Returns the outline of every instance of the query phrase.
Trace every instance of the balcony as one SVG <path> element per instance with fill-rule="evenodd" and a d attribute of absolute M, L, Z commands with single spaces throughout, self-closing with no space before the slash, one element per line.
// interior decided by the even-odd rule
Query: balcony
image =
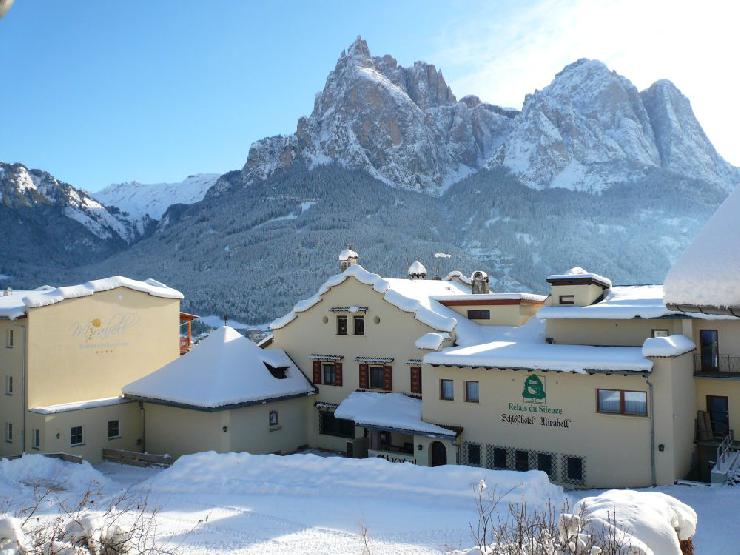
<path fill-rule="evenodd" d="M 696 376 L 713 377 L 733 377 L 740 378 L 740 356 L 730 355 L 704 356 L 698 354 L 694 356 L 694 370 Z"/>

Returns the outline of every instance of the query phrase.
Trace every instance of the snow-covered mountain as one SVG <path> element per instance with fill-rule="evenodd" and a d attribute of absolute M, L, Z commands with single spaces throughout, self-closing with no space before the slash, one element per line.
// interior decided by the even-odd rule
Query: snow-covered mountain
<path fill-rule="evenodd" d="M 106 205 L 118 207 L 136 221 L 141 221 L 147 216 L 152 219 L 159 220 L 170 205 L 175 204 L 190 204 L 202 200 L 208 190 L 218 180 L 219 174 L 204 173 L 188 176 L 184 181 L 173 183 L 143 184 L 135 181 L 109 185 L 100 191 L 92 193 L 95 198 Z"/>
<path fill-rule="evenodd" d="M 5 207 L 10 209 L 42 207 L 58 208 L 64 216 L 79 223 L 93 235 L 102 241 L 119 240 L 130 243 L 137 239 L 138 235 L 133 225 L 118 210 L 112 209 L 99 202 L 82 190 L 60 181 L 46 171 L 28 168 L 21 164 L 9 164 L 0 162 L 0 200 Z"/>
<path fill-rule="evenodd" d="M 718 156 L 694 115 L 688 100 L 668 81 L 660 81 L 640 93 L 631 82 L 595 60 L 578 60 L 561 71 L 549 86 L 526 97 L 522 113 L 487 104 L 472 96 L 457 101 L 439 69 L 419 61 L 411 67 L 401 67 L 392 56 L 372 57 L 365 41 L 359 38 L 341 56 L 316 99 L 311 116 L 299 119 L 295 135 L 268 137 L 252 144 L 243 172 L 246 184 L 265 179 L 281 168 L 289 167 L 298 161 L 310 167 L 333 162 L 348 168 L 360 168 L 389 185 L 435 194 L 483 167 L 508 169 L 526 185 L 538 189 L 557 187 L 598 193 L 616 183 L 635 182 L 657 167 L 682 176 L 702 180 L 731 191 L 740 181 L 740 172 Z"/>

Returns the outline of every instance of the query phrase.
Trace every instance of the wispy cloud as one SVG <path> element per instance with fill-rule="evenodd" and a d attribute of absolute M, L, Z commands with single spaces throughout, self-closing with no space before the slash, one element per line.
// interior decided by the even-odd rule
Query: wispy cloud
<path fill-rule="evenodd" d="M 737 99 L 740 82 L 737 57 L 740 52 L 740 34 L 736 28 L 740 17 L 740 3 L 715 1 L 695 2 L 659 0 L 642 1 L 634 0 L 546 0 L 531 2 L 505 0 L 485 3 L 472 10 L 469 4 L 462 4 L 439 37 L 438 51 L 431 56 L 444 70 L 457 94 L 475 94 L 487 101 L 520 108 L 525 95 L 547 85 L 565 65 L 583 57 L 600 59 L 612 69 L 627 77 L 641 90 L 660 78 L 670 79 L 689 97 L 700 121 L 720 152 L 735 164 L 740 164 L 740 142 L 736 139 L 740 121 L 740 104 Z"/>

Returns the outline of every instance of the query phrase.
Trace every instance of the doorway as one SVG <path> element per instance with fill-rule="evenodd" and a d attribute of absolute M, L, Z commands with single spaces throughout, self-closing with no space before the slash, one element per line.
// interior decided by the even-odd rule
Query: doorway
<path fill-rule="evenodd" d="M 719 371 L 718 330 L 700 330 L 700 346 L 701 368 L 702 371 L 711 372 Z"/>
<path fill-rule="evenodd" d="M 446 459 L 446 447 L 442 442 L 438 441 L 433 441 L 430 446 L 431 462 L 431 466 L 439 466 L 447 464 Z"/>
<path fill-rule="evenodd" d="M 729 431 L 729 417 L 728 396 L 723 396 L 707 395 L 706 401 L 707 405 L 707 409 L 710 419 L 712 432 L 715 437 L 723 437 L 727 435 Z"/>

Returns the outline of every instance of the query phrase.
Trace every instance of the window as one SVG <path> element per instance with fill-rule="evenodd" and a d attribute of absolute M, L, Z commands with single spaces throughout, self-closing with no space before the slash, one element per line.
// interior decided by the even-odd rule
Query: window
<path fill-rule="evenodd" d="M 469 465 L 480 466 L 481 462 L 481 446 L 478 444 L 474 444 L 472 443 L 467 445 L 467 461 Z"/>
<path fill-rule="evenodd" d="M 651 332 L 651 337 L 655 338 L 658 337 L 667 337 L 670 335 L 669 330 L 665 329 L 652 329 Z"/>
<path fill-rule="evenodd" d="M 553 456 L 548 453 L 537 453 L 537 469 L 543 471 L 551 477 L 553 476 Z"/>
<path fill-rule="evenodd" d="M 449 379 L 440 379 L 440 396 L 441 400 L 454 401 L 454 384 L 453 380 Z"/>
<path fill-rule="evenodd" d="M 354 335 L 360 335 L 360 336 L 364 335 L 364 316 L 353 316 L 353 331 Z"/>
<path fill-rule="evenodd" d="M 83 444 L 83 426 L 75 426 L 71 427 L 70 434 L 70 443 L 72 446 L 81 445 Z"/>
<path fill-rule="evenodd" d="M 583 482 L 583 459 L 579 457 L 570 456 L 566 456 L 566 480 L 573 482 Z"/>
<path fill-rule="evenodd" d="M 422 380 L 421 367 L 415 367 L 411 366 L 410 369 L 410 389 L 411 393 L 418 394 L 422 394 Z"/>
<path fill-rule="evenodd" d="M 279 423 L 278 411 L 274 410 L 273 410 L 269 412 L 269 425 L 272 426 L 277 426 Z"/>
<path fill-rule="evenodd" d="M 15 343 L 14 331 L 16 331 L 12 329 L 8 329 L 10 330 L 7 330 L 6 343 L 6 347 L 9 348 L 13 348 Z"/>
<path fill-rule="evenodd" d="M 353 421 L 335 418 L 334 413 L 326 411 L 319 411 L 319 433 L 323 435 L 329 435 L 346 438 L 354 438 L 355 432 L 355 426 Z"/>
<path fill-rule="evenodd" d="M 370 366 L 369 370 L 370 384 L 369 384 L 371 389 L 383 389 L 384 385 L 384 366 Z"/>
<path fill-rule="evenodd" d="M 493 449 L 493 464 L 494 468 L 507 468 L 507 451 L 505 448 L 497 447 Z"/>
<path fill-rule="evenodd" d="M 515 470 L 520 471 L 529 471 L 529 453 L 526 451 L 517 450 L 515 453 Z"/>
<path fill-rule="evenodd" d="M 714 330 L 702 329 L 699 333 L 701 367 L 702 371 L 719 371 L 718 331 Z"/>
<path fill-rule="evenodd" d="M 264 362 L 265 366 L 273 377 L 277 379 L 287 379 L 287 373 L 288 367 L 279 367 L 273 366 L 268 363 Z"/>
<path fill-rule="evenodd" d="M 38 429 L 33 429 L 32 432 L 32 448 L 37 450 L 40 449 L 40 430 Z"/>
<path fill-rule="evenodd" d="M 348 324 L 346 315 L 338 315 L 337 318 L 337 335 L 347 335 L 347 326 Z"/>
<path fill-rule="evenodd" d="M 6 422 L 5 427 L 5 440 L 8 444 L 13 442 L 13 424 L 9 422 Z"/>
<path fill-rule="evenodd" d="M 120 437 L 120 424 L 119 420 L 109 420 L 107 423 L 107 429 L 108 439 L 114 439 Z"/>
<path fill-rule="evenodd" d="M 479 403 L 479 381 L 465 381 L 465 401 L 472 403 Z"/>
<path fill-rule="evenodd" d="M 638 416 L 647 416 L 647 392 L 615 390 L 597 389 L 597 411 L 601 413 L 610 414 L 618 414 Z"/>
<path fill-rule="evenodd" d="M 559 298 L 559 304 L 564 305 L 573 305 L 575 304 L 575 300 L 574 295 L 561 295 Z"/>
<path fill-rule="evenodd" d="M 490 310 L 471 309 L 467 311 L 467 315 L 468 319 L 475 320 L 490 320 Z"/>
<path fill-rule="evenodd" d="M 334 362 L 326 362 L 322 364 L 323 374 L 323 383 L 329 385 L 336 385 L 336 368 Z"/>
<path fill-rule="evenodd" d="M 13 395 L 14 391 L 14 389 L 13 376 L 7 375 L 6 374 L 5 381 L 5 391 L 6 395 Z"/>

